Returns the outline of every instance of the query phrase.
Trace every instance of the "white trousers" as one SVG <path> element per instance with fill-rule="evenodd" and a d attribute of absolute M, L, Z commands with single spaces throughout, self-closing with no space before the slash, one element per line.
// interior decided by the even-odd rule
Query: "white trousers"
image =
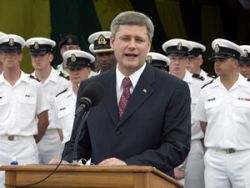
<path fill-rule="evenodd" d="M 201 140 L 196 139 L 198 140 L 192 140 L 191 142 L 191 146 L 190 151 L 188 155 L 186 164 L 185 173 L 185 180 L 184 187 L 187 188 L 203 188 L 205 187 L 204 178 L 204 150 Z"/>
<path fill-rule="evenodd" d="M 36 144 L 33 136 L 25 137 L 19 136 L 15 136 L 14 140 L 10 141 L 9 141 L 7 136 L 0 136 L 0 165 L 10 165 L 11 161 L 15 160 L 18 161 L 18 165 L 34 164 L 38 164 L 38 155 L 37 146 Z M 0 188 L 4 188 L 5 177 L 5 173 L 2 171 L 0 171 Z"/>
<path fill-rule="evenodd" d="M 42 139 L 38 144 L 39 159 L 39 163 L 42 164 L 48 164 L 51 159 L 60 159 L 63 149 L 63 145 L 60 139 L 57 129 L 47 129 L 45 134 Z"/>
<path fill-rule="evenodd" d="M 206 152 L 204 160 L 205 160 L 205 184 L 206 188 L 250 188 L 250 150 L 240 151 L 231 154 L 223 153 L 220 151 L 216 151 L 213 149 L 208 149 Z"/>

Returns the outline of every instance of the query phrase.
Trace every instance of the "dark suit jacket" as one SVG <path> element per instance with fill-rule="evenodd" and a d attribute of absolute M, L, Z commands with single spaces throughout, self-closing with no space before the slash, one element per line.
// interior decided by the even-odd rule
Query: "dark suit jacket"
<path fill-rule="evenodd" d="M 170 171 L 184 161 L 189 151 L 191 137 L 190 92 L 188 86 L 185 82 L 167 73 L 147 65 L 140 78 L 129 100 L 123 116 L 119 120 L 116 90 L 116 79 L 115 68 L 105 73 L 82 82 L 78 94 L 78 102 L 84 88 L 91 82 L 98 82 L 102 84 L 104 88 L 104 96 L 100 104 L 90 109 L 90 113 L 78 144 L 78 157 L 88 159 L 91 157 L 92 163 L 97 164 L 107 158 L 115 157 L 125 161 L 129 165 L 146 165 L 153 166 L 164 172 Z M 71 139 L 65 146 L 62 158 L 68 161 L 72 161 L 72 153 L 76 130 L 80 123 L 80 118 L 75 118 L 75 121 Z"/>

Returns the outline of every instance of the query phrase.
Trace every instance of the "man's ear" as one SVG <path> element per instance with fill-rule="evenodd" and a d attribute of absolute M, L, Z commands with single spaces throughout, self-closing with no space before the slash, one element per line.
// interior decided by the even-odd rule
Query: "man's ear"
<path fill-rule="evenodd" d="M 113 44 L 115 39 L 112 35 L 110 38 L 110 45 L 113 50 Z"/>
<path fill-rule="evenodd" d="M 54 56 L 51 52 L 49 55 L 49 59 L 51 63 L 52 62 L 54 58 Z"/>

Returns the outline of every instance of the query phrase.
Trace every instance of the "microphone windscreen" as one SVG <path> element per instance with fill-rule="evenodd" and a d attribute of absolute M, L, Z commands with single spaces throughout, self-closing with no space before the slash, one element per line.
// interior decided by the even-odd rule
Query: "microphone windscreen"
<path fill-rule="evenodd" d="M 104 95 L 104 91 L 103 87 L 100 83 L 96 82 L 92 82 L 94 83 L 91 83 L 85 87 L 83 92 L 82 97 L 86 97 L 90 99 L 92 103 L 92 106 L 94 106 L 98 104 L 100 102 Z"/>

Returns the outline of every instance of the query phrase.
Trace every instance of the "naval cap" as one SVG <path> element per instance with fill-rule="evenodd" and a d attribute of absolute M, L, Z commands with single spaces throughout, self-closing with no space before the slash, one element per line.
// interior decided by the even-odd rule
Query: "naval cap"
<path fill-rule="evenodd" d="M 55 41 L 52 40 L 47 38 L 39 37 L 34 37 L 32 38 L 31 38 L 26 41 L 26 45 L 29 49 L 32 56 L 44 55 L 52 51 L 52 48 L 55 47 L 56 44 Z"/>
<path fill-rule="evenodd" d="M 21 53 L 22 49 L 25 45 L 25 40 L 20 36 L 13 34 L 7 34 L 0 37 L 0 48 L 1 52 L 8 53 Z"/>
<path fill-rule="evenodd" d="M 94 56 L 87 52 L 80 50 L 68 50 L 63 54 L 63 58 L 66 63 L 68 68 L 85 67 L 91 67 L 91 65 L 95 60 Z"/>
<path fill-rule="evenodd" d="M 240 63 L 249 64 L 250 64 L 250 45 L 240 45 L 240 47 L 243 51 L 243 54 L 240 58 Z"/>
<path fill-rule="evenodd" d="M 203 54 L 206 50 L 206 47 L 203 45 L 197 42 L 193 41 L 188 41 L 192 48 L 193 49 L 189 51 L 189 56 L 194 57 L 196 57 Z"/>
<path fill-rule="evenodd" d="M 240 47 L 240 46 L 228 40 L 220 38 L 213 40 L 211 45 L 213 50 L 212 57 L 211 55 L 210 60 L 221 59 L 234 58 L 238 60 L 240 60 L 240 56 L 244 55 L 243 54 L 243 50 Z"/>
<path fill-rule="evenodd" d="M 184 39 L 174 38 L 176 39 L 172 39 L 167 41 L 162 45 L 162 49 L 164 50 L 167 55 L 172 55 L 183 56 L 187 56 L 189 51 L 192 49 L 192 48 L 188 41 Z"/>
<path fill-rule="evenodd" d="M 113 51 L 112 47 L 110 45 L 111 32 L 109 31 L 98 31 L 100 32 L 96 32 L 90 35 L 88 38 L 89 43 L 94 44 L 93 52 L 96 53 L 100 52 L 104 52 Z"/>
<path fill-rule="evenodd" d="M 76 35 L 70 34 L 68 35 L 66 35 L 62 37 L 59 43 L 59 49 L 60 49 L 65 45 L 76 45 L 80 46 L 80 42 L 78 37 Z"/>
<path fill-rule="evenodd" d="M 166 69 L 166 68 L 170 63 L 170 59 L 166 56 L 162 54 L 155 52 L 149 52 L 147 55 L 147 62 L 154 67 L 156 67 L 162 69 Z"/>

